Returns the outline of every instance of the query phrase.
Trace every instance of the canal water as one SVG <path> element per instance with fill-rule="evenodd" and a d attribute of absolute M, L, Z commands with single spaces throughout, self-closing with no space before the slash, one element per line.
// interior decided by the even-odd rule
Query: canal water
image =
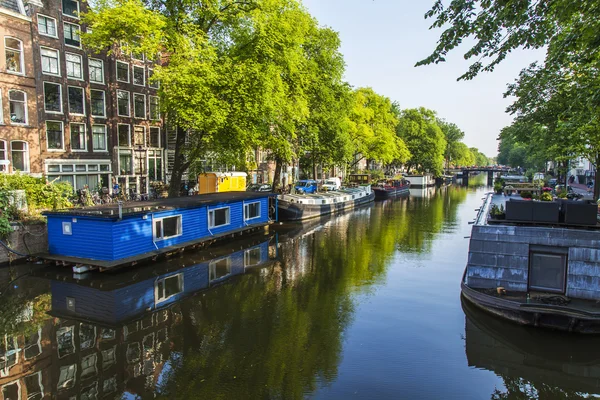
<path fill-rule="evenodd" d="M 582 399 L 600 391 L 600 339 L 543 332 L 504 323 L 460 302 L 460 282 L 466 261 L 470 226 L 487 188 L 479 185 L 410 191 L 411 197 L 382 202 L 346 214 L 301 225 L 279 225 L 263 233 L 163 262 L 110 274 L 73 275 L 64 269 L 31 265 L 0 269 L 0 333 L 4 339 L 0 348 L 0 388 L 5 399 L 102 399 L 106 398 L 225 399 L 529 399 Z"/>

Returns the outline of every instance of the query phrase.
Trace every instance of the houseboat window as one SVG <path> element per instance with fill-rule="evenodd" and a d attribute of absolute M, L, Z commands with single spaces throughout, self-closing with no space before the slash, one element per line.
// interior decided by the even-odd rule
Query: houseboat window
<path fill-rule="evenodd" d="M 182 230 L 181 215 L 177 215 L 179 216 L 167 217 L 154 220 L 155 225 L 155 229 L 154 236 L 155 240 L 160 240 L 178 236 L 182 234 Z"/>
<path fill-rule="evenodd" d="M 116 363 L 116 346 L 113 346 L 113 347 L 102 351 L 101 356 L 102 354 L 102 365 L 103 369 L 106 369 Z"/>
<path fill-rule="evenodd" d="M 214 228 L 230 224 L 230 210 L 229 206 L 224 208 L 210 210 L 208 215 L 209 219 L 209 228 Z"/>
<path fill-rule="evenodd" d="M 257 248 L 250 249 L 245 252 L 244 257 L 244 266 L 247 267 L 253 266 L 257 265 L 261 263 L 261 248 L 259 247 L 255 247 Z"/>
<path fill-rule="evenodd" d="M 27 400 L 42 399 L 43 397 L 43 393 L 44 389 L 42 383 L 41 375 L 41 371 L 36 373 L 28 376 L 24 378 L 25 385 L 27 392 Z"/>
<path fill-rule="evenodd" d="M 156 303 L 161 302 L 166 300 L 173 296 L 182 292 L 183 290 L 183 276 L 180 274 L 178 274 L 157 280 L 155 286 L 155 293 Z"/>
<path fill-rule="evenodd" d="M 3 386 L 2 389 L 3 398 L 6 399 L 20 399 L 21 397 L 19 381 L 15 381 L 15 382 L 10 383 Z"/>
<path fill-rule="evenodd" d="M 556 254 L 533 251 L 530 254 L 529 279 L 529 289 L 557 292 L 563 293 L 565 290 L 565 286 L 567 259 L 566 254 Z"/>
<path fill-rule="evenodd" d="M 231 259 L 228 257 L 223 259 L 211 262 L 209 265 L 209 280 L 212 281 L 220 279 L 230 274 L 231 270 Z"/>
<path fill-rule="evenodd" d="M 68 389 L 74 386 L 76 377 L 77 367 L 76 363 L 71 365 L 64 366 L 60 368 L 59 377 L 57 385 L 57 389 L 61 390 L 62 389 Z"/>
<path fill-rule="evenodd" d="M 40 340 L 41 336 L 41 330 L 39 330 L 34 333 L 28 336 L 25 340 L 24 353 L 25 359 L 31 359 L 41 354 L 41 344 Z"/>
<path fill-rule="evenodd" d="M 93 353 L 89 355 L 82 358 L 81 365 L 81 378 L 83 379 L 88 378 L 95 375 L 97 371 L 96 367 L 97 357 L 97 353 Z"/>
<path fill-rule="evenodd" d="M 57 340 L 58 355 L 60 359 L 61 358 L 67 355 L 74 353 L 75 348 L 74 343 L 74 336 L 73 332 L 74 328 L 72 325 L 67 327 L 63 327 L 57 330 L 56 336 Z"/>
<path fill-rule="evenodd" d="M 81 323 L 79 332 L 80 342 L 80 347 L 82 350 L 90 348 L 94 346 L 96 339 L 96 327 L 92 325 Z"/>
<path fill-rule="evenodd" d="M 260 217 L 260 202 L 255 202 L 253 203 L 245 204 L 244 209 L 244 217 L 246 220 Z"/>

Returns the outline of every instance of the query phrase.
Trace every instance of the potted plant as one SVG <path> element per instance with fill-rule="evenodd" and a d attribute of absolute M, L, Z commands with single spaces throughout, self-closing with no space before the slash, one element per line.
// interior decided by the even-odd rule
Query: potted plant
<path fill-rule="evenodd" d="M 532 193 L 529 191 L 522 191 L 520 194 L 523 199 L 526 199 L 531 200 L 532 198 Z"/>
<path fill-rule="evenodd" d="M 494 192 L 497 194 L 502 194 L 503 188 L 503 186 L 501 182 L 497 181 L 494 184 Z"/>
<path fill-rule="evenodd" d="M 548 192 L 543 192 L 540 197 L 540 201 L 549 202 L 553 200 L 553 199 L 552 195 Z"/>
<path fill-rule="evenodd" d="M 490 209 L 490 217 L 493 219 L 500 220 L 504 220 L 506 215 L 505 214 L 505 210 L 503 205 L 498 206 L 497 204 L 492 204 L 491 208 Z"/>

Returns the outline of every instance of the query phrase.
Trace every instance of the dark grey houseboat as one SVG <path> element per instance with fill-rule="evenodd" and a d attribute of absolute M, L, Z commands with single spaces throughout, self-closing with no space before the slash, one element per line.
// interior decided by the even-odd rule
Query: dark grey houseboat
<path fill-rule="evenodd" d="M 585 333 L 600 333 L 600 231 L 596 223 L 597 205 L 578 201 L 546 202 L 505 200 L 504 196 L 488 194 L 479 212 L 471 233 L 468 261 L 462 283 L 462 294 L 466 300 L 491 313 L 521 324 Z M 506 208 L 505 214 L 498 213 L 493 205 L 501 202 Z M 489 213 L 493 207 L 495 212 Z"/>

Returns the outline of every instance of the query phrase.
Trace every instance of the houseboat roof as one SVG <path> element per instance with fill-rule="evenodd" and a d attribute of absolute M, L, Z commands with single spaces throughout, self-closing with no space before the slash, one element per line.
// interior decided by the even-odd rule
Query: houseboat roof
<path fill-rule="evenodd" d="M 175 198 L 169 198 L 146 201 L 134 202 L 127 202 L 122 204 L 122 216 L 128 216 L 138 214 L 143 214 L 160 211 L 194 208 L 221 203 L 227 203 L 258 199 L 275 196 L 275 193 L 267 192 L 225 192 L 221 193 L 214 193 L 192 196 L 187 196 Z M 89 207 L 75 208 L 53 211 L 47 211 L 42 214 L 46 215 L 85 216 L 101 218 L 114 219 L 119 217 L 119 204 L 115 202 L 110 204 Z"/>

